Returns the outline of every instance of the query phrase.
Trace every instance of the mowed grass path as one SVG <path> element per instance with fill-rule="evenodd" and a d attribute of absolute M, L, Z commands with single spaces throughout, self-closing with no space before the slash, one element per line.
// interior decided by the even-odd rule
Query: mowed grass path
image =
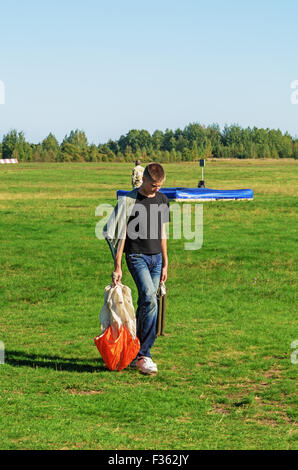
<path fill-rule="evenodd" d="M 169 240 L 169 265 L 166 336 L 158 338 L 152 353 L 160 371 L 156 377 L 146 377 L 129 368 L 119 373 L 106 370 L 92 339 L 100 332 L 98 313 L 103 303 L 103 290 L 110 281 L 112 267 L 111 256 L 106 243 L 95 237 L 95 209 L 101 202 L 115 203 L 117 188 L 130 188 L 131 164 L 101 163 L 0 165 L 0 341 L 5 342 L 5 364 L 0 366 L 0 449 L 296 449 L 295 420 L 297 365 L 291 363 L 291 343 L 298 338 L 295 305 L 296 237 L 297 161 L 208 161 L 205 170 L 207 186 L 215 189 L 234 188 L 253 188 L 254 201 L 204 202 L 204 243 L 199 251 L 184 251 L 184 240 Z M 201 174 L 198 164 L 165 164 L 167 176 L 166 186 L 196 187 Z M 124 262 L 123 283 L 130 285 L 136 304 L 136 289 Z"/>

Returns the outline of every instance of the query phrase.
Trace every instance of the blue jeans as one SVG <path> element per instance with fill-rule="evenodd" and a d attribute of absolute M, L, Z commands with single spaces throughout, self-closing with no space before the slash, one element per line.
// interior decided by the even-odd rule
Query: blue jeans
<path fill-rule="evenodd" d="M 151 349 L 154 343 L 156 336 L 156 325 L 158 309 L 157 300 L 157 291 L 160 283 L 162 264 L 162 253 L 153 255 L 137 254 L 126 254 L 126 260 L 128 268 L 134 280 L 138 290 L 138 305 L 136 313 L 137 335 L 140 341 L 141 348 L 138 354 L 139 358 L 141 356 L 151 357 Z"/>

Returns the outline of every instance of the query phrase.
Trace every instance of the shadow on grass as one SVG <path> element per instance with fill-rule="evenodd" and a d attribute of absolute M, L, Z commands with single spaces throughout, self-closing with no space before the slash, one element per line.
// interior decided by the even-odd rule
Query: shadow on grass
<path fill-rule="evenodd" d="M 31 367 L 36 369 L 39 368 L 49 368 L 58 371 L 81 372 L 88 372 L 92 373 L 97 372 L 110 372 L 105 366 L 103 360 L 100 358 L 94 361 L 75 358 L 64 358 L 57 356 L 35 354 L 31 354 L 21 351 L 9 351 L 5 350 L 5 363 L 17 367 Z"/>

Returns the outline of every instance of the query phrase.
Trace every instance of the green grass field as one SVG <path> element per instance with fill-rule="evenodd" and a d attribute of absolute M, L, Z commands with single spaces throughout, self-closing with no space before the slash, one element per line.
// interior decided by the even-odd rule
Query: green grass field
<path fill-rule="evenodd" d="M 208 161 L 204 173 L 207 186 L 215 189 L 250 188 L 254 190 L 254 201 L 204 202 L 204 243 L 199 251 L 184 251 L 184 239 L 168 241 L 169 265 L 166 336 L 157 338 L 152 354 L 160 369 L 157 377 L 145 377 L 130 368 L 118 373 L 106 370 L 92 339 L 100 332 L 99 315 L 105 286 L 110 283 L 112 260 L 107 244 L 95 237 L 95 209 L 101 202 L 115 203 L 116 189 L 130 187 L 131 164 L 88 163 L 0 165 L 0 259 L 1 265 L 0 296 L 0 339 L 5 345 L 5 364 L 0 365 L 0 449 L 13 449 L 296 449 L 295 426 L 297 364 L 291 363 L 291 343 L 298 339 L 295 306 L 296 246 L 297 162 L 293 161 Z M 167 176 L 166 186 L 196 186 L 202 175 L 198 164 L 165 164 Z M 123 282 L 130 286 L 136 304 L 136 288 L 124 262 Z"/>

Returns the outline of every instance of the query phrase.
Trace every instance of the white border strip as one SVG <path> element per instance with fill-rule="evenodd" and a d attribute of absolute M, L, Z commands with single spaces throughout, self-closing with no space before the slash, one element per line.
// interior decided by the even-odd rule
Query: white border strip
<path fill-rule="evenodd" d="M 0 164 L 13 163 L 13 164 L 18 163 L 18 160 L 16 159 L 0 159 Z"/>

